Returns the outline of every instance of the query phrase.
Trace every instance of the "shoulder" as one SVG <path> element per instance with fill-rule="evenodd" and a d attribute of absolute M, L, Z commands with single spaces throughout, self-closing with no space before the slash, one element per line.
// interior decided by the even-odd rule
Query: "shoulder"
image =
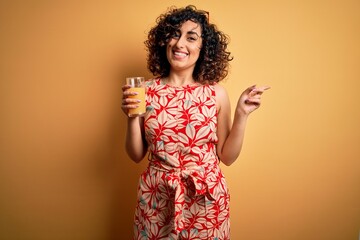
<path fill-rule="evenodd" d="M 219 84 L 215 84 L 214 86 L 213 84 L 216 96 L 217 99 L 225 98 L 229 97 L 228 96 L 227 90 L 224 87 Z"/>
<path fill-rule="evenodd" d="M 214 86 L 216 101 L 217 109 L 220 110 L 223 106 L 228 104 L 229 100 L 227 91 L 224 87 L 219 84 L 216 84 L 212 86 Z"/>
<path fill-rule="evenodd" d="M 155 85 L 159 85 L 160 81 L 160 78 L 150 78 L 152 79 L 147 79 L 145 82 L 146 87 L 150 87 Z"/>
<path fill-rule="evenodd" d="M 221 85 L 217 83 L 213 85 L 216 93 L 223 94 L 227 94 L 227 92 L 225 88 Z"/>

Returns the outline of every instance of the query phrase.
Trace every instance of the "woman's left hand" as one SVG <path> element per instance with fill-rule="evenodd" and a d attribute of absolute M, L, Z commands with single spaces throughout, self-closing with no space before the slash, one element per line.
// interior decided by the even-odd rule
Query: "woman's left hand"
<path fill-rule="evenodd" d="M 248 115 L 255 110 L 260 107 L 261 103 L 261 96 L 263 92 L 271 88 L 268 86 L 264 86 L 258 87 L 254 85 L 245 90 L 241 95 L 238 101 L 236 109 L 236 112 L 242 115 Z"/>

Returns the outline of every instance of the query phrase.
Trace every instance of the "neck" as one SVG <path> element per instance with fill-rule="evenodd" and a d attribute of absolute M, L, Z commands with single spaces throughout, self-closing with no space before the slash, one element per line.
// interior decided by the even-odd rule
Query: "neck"
<path fill-rule="evenodd" d="M 171 73 L 170 72 L 169 76 L 164 79 L 165 82 L 170 85 L 175 86 L 183 86 L 191 84 L 193 84 L 196 82 L 192 76 L 193 75 L 183 75 Z"/>

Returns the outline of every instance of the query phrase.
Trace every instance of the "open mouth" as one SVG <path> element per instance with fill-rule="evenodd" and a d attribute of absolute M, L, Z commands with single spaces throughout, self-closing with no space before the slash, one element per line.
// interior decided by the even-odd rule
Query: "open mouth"
<path fill-rule="evenodd" d="M 176 51 L 173 51 L 174 56 L 182 58 L 188 56 L 188 53 Z"/>

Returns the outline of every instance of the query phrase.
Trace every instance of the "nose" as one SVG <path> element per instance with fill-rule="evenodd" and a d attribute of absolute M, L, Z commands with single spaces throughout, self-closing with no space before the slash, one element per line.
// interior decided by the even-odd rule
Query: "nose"
<path fill-rule="evenodd" d="M 182 36 L 178 38 L 176 44 L 175 44 L 177 48 L 182 48 L 184 46 L 185 42 L 185 40 L 186 40 L 184 36 Z"/>

